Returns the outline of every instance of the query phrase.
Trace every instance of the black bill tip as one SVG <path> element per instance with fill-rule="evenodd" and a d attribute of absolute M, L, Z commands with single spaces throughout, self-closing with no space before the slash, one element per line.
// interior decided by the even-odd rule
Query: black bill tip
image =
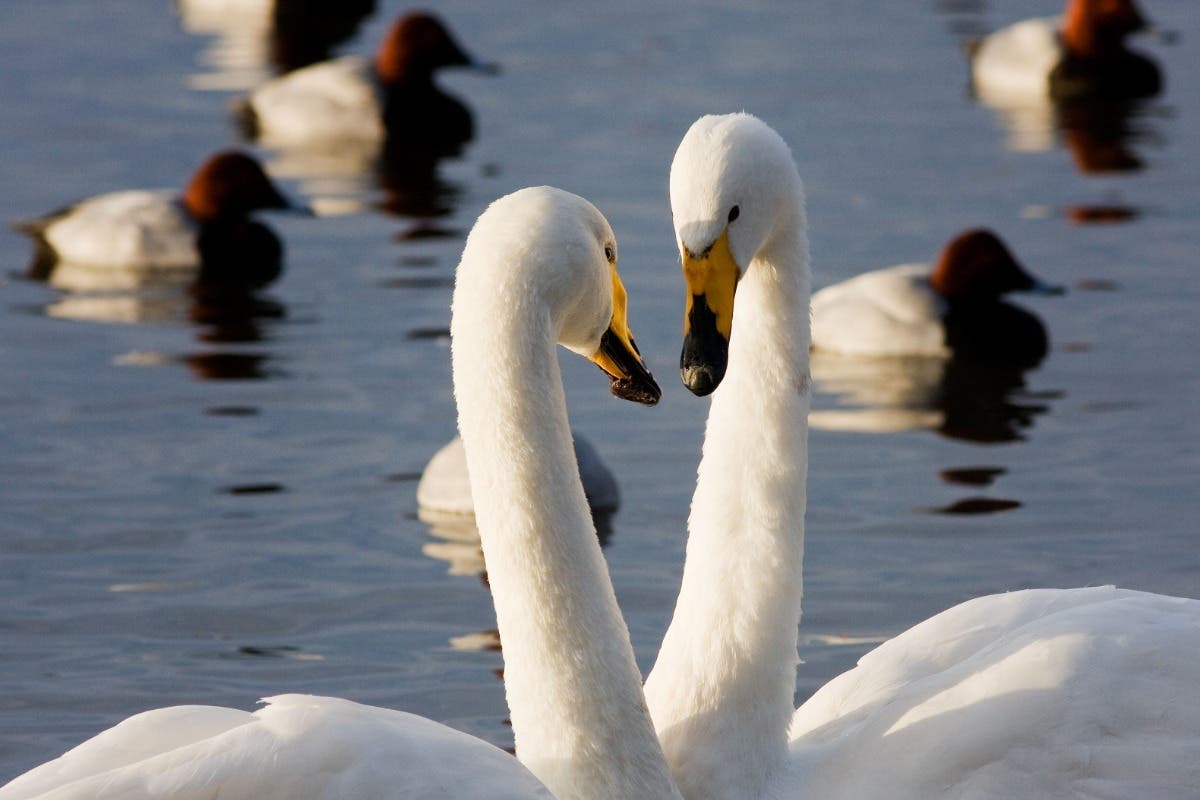
<path fill-rule="evenodd" d="M 691 364 L 689 365 L 681 365 L 681 377 L 684 384 L 693 394 L 703 397 L 713 393 L 724 377 L 724 369 L 723 365 L 719 367 L 712 365 Z"/>
<path fill-rule="evenodd" d="M 623 376 L 618 378 L 609 370 L 605 370 L 610 377 L 610 389 L 613 395 L 619 398 L 636 402 L 649 406 L 657 404 L 661 397 L 661 390 L 642 360 L 636 346 L 630 337 L 629 347 L 625 347 L 611 327 L 602 335 L 600 351 Z"/>
<path fill-rule="evenodd" d="M 655 406 L 661 398 L 661 389 L 650 375 L 648 373 L 639 379 L 621 378 L 611 378 L 610 389 L 613 395 L 619 398 L 636 402 L 649 406 Z"/>
<path fill-rule="evenodd" d="M 725 376 L 727 367 L 729 342 L 717 329 L 715 313 L 709 308 L 704 295 L 694 295 L 689 318 L 688 332 L 685 336 L 680 359 L 680 370 L 682 382 L 696 396 L 706 396 L 714 392 Z"/>

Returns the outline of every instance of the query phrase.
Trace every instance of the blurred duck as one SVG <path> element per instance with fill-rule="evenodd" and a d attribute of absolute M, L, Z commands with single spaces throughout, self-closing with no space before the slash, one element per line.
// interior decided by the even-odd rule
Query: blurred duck
<path fill-rule="evenodd" d="M 1090 98 L 1125 99 L 1151 96 L 1160 92 L 1162 81 L 1157 65 L 1145 57 L 1126 49 L 1124 41 L 1128 34 L 1147 28 L 1146 22 L 1133 0 L 1068 0 L 1063 18 L 1039 18 L 1024 20 L 984 37 L 972 46 L 972 73 L 975 90 L 982 97 L 1009 96 L 1049 97 L 1056 100 Z"/>
<path fill-rule="evenodd" d="M 247 134 L 267 145 L 282 147 L 320 146 L 347 141 L 382 143 L 407 142 L 440 147 L 452 153 L 473 136 L 472 114 L 461 102 L 439 90 L 433 80 L 434 72 L 443 67 L 464 66 L 494 72 L 494 67 L 473 61 L 434 15 L 415 11 L 399 18 L 392 26 L 372 60 L 352 55 L 308 66 L 265 83 L 235 105 L 235 112 Z"/>
<path fill-rule="evenodd" d="M 221 270 L 237 272 L 248 284 L 263 285 L 278 275 L 282 249 L 279 239 L 268 228 L 249 219 L 249 213 L 262 209 L 295 209 L 270 180 L 256 160 L 240 152 L 224 151 L 211 156 L 194 174 L 181 195 L 173 190 L 126 190 L 95 196 L 40 218 L 17 223 L 17 229 L 35 238 L 36 254 L 29 276 L 43 280 L 63 269 L 78 275 L 79 285 L 68 285 L 61 288 L 129 288 L 140 284 L 137 273 L 169 271 L 194 273 L 204 264 L 220 264 Z"/>
<path fill-rule="evenodd" d="M 195 89 L 249 90 L 274 74 L 284 73 L 328 58 L 335 47 L 356 33 L 361 22 L 375 10 L 375 0 L 176 0 L 175 8 L 186 31 L 213 37 L 199 60 L 203 71 L 189 76 L 188 85 Z"/>
<path fill-rule="evenodd" d="M 1031 314 L 1001 301 L 1000 296 L 1016 290 L 1053 294 L 1062 293 L 1062 288 L 1045 285 L 1024 270 L 994 233 L 980 228 L 964 232 L 947 244 L 932 272 L 926 264 L 905 264 L 869 272 L 818 291 L 812 296 L 812 340 L 814 349 L 856 355 L 945 357 L 955 355 L 984 359 L 1037 362 L 1046 354 L 1047 338 L 1041 323 Z"/>
<path fill-rule="evenodd" d="M 435 519 L 443 515 L 454 516 L 474 516 L 474 504 L 467 468 L 466 454 L 460 437 L 455 437 L 435 454 L 425 467 L 417 488 L 417 502 L 423 517 Z M 587 439 L 572 431 L 573 448 L 584 492 L 593 514 L 615 511 L 619 505 L 619 491 L 616 480 L 593 446 Z"/>

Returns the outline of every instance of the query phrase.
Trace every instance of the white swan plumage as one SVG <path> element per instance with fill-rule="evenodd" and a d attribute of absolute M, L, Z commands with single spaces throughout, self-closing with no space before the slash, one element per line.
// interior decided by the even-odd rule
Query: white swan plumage
<path fill-rule="evenodd" d="M 476 511 L 504 648 L 506 689 L 520 761 L 483 741 L 417 716 L 334 698 L 288 695 L 270 698 L 259 712 L 200 706 L 165 708 L 137 715 L 0 788 L 1 800 L 100 798 L 220 798 L 244 800 L 289 800 L 385 797 L 422 798 L 678 798 L 647 712 L 628 632 L 621 618 L 571 455 L 565 401 L 554 348 L 557 341 L 591 358 L 613 377 L 613 393 L 643 402 L 656 402 L 659 391 L 637 354 L 625 318 L 625 293 L 616 272 L 616 242 L 605 218 L 583 198 L 542 186 L 500 198 L 484 212 L 469 235 L 457 274 L 452 325 L 455 396 L 477 504 Z"/>
<path fill-rule="evenodd" d="M 1200 601 L 1107 588 L 1043 589 L 980 597 L 933 617 L 877 648 L 798 708 L 793 708 L 801 602 L 809 393 L 809 261 L 802 185 L 788 146 L 769 126 L 747 114 L 698 119 L 679 145 L 671 170 L 672 212 L 689 292 L 682 376 L 694 393 L 714 392 L 690 518 L 684 575 L 675 612 L 646 687 L 646 699 L 680 791 L 689 800 L 716 798 L 1158 798 L 1198 796 L 1200 784 Z"/>

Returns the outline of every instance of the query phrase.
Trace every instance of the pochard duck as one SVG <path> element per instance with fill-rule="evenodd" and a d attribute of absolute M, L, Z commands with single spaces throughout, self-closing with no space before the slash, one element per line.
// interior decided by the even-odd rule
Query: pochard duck
<path fill-rule="evenodd" d="M 905 264 L 868 272 L 816 292 L 812 297 L 812 342 L 814 349 L 855 355 L 947 357 L 951 355 L 1004 360 L 1040 360 L 1048 349 L 1045 329 L 1034 315 L 1000 300 L 1007 292 L 1022 291 L 1056 294 L 1064 290 L 1043 283 L 1026 271 L 994 232 L 974 228 L 955 237 L 945 247 L 932 271 L 927 264 Z"/>
<path fill-rule="evenodd" d="M 234 110 L 246 133 L 264 144 L 279 147 L 303 147 L 327 145 L 345 141 L 378 142 L 400 140 L 455 149 L 474 135 L 471 112 L 459 101 L 439 90 L 432 77 L 441 68 L 459 66 L 494 72 L 494 66 L 474 62 L 435 15 L 414 11 L 399 18 L 390 28 L 372 61 L 358 56 L 347 56 L 314 64 L 266 82 L 235 105 Z"/>
<path fill-rule="evenodd" d="M 975 90 L 981 95 L 1049 97 L 1057 101 L 1085 98 L 1127 99 L 1153 96 L 1161 90 L 1162 80 L 1158 67 L 1149 59 L 1125 48 L 1125 40 L 1128 35 L 1147 27 L 1147 22 L 1133 0 L 1068 0 L 1064 16 L 1024 20 L 982 38 L 972 48 L 972 73 Z"/>
<path fill-rule="evenodd" d="M 266 261 L 276 275 L 282 249 L 277 237 L 266 227 L 249 219 L 249 214 L 260 209 L 298 209 L 284 197 L 254 158 L 237 151 L 222 151 L 210 157 L 196 171 L 181 194 L 174 190 L 127 190 L 98 195 L 34 220 L 17 223 L 17 228 L 34 238 L 37 250 L 30 277 L 45 278 L 62 266 L 78 268 L 102 281 L 104 272 L 182 271 L 197 270 L 203 265 L 234 264 L 240 269 L 252 269 Z M 266 282 L 251 275 L 250 282 Z M 111 288 L 105 285 L 79 288 Z"/>

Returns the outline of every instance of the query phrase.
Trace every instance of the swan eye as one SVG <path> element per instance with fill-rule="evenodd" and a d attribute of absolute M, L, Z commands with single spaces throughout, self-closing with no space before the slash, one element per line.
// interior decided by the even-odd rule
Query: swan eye
<path fill-rule="evenodd" d="M 728 222 L 731 223 L 738 219 L 740 215 L 740 209 L 738 205 L 733 205 L 728 214 Z"/>
<path fill-rule="evenodd" d="M 615 250 L 612 244 L 606 244 L 604 250 L 607 261 L 611 264 L 615 264 L 616 257 L 615 254 Z"/>

